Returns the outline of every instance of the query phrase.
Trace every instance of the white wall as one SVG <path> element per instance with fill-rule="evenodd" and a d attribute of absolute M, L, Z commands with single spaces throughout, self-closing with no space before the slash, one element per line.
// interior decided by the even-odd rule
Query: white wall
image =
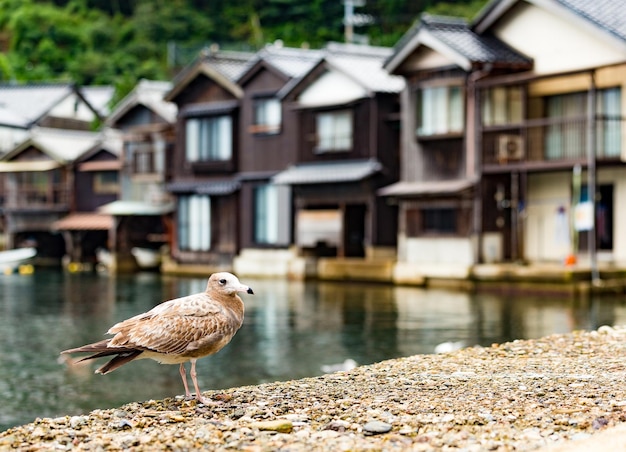
<path fill-rule="evenodd" d="M 517 50 L 534 59 L 534 71 L 539 74 L 561 72 L 583 68 L 596 67 L 624 61 L 624 53 L 622 48 L 606 34 L 606 38 L 600 30 L 583 21 L 577 22 L 573 14 L 562 15 L 556 11 L 549 11 L 524 2 L 519 2 L 514 14 L 509 14 L 506 19 L 496 25 L 494 31 L 496 36 Z"/>
<path fill-rule="evenodd" d="M 563 261 L 571 249 L 569 233 L 564 234 L 563 228 L 559 227 L 558 210 L 560 206 L 564 207 L 568 219 L 570 214 L 571 180 L 571 172 L 563 172 L 559 173 L 548 173 L 532 174 L 528 176 L 528 195 L 525 213 L 524 228 L 525 258 L 534 261 Z"/>

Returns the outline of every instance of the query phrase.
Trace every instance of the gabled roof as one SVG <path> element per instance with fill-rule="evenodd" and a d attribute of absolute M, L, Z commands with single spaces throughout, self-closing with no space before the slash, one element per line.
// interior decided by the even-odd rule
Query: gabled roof
<path fill-rule="evenodd" d="M 119 155 L 119 144 L 115 144 L 114 138 L 99 132 L 91 132 L 38 127 L 31 129 L 28 138 L 2 157 L 0 161 L 11 161 L 22 152 L 31 147 L 35 147 L 55 161 L 61 164 L 65 164 L 73 162 L 86 153 L 97 147 L 101 147 L 106 149 Z"/>
<path fill-rule="evenodd" d="M 165 94 L 164 101 L 172 101 L 191 83 L 200 75 L 207 76 L 237 98 L 243 97 L 243 91 L 235 82 L 249 66 L 254 54 L 246 52 L 224 51 L 214 51 L 210 49 L 205 49 L 195 61 L 177 75 L 173 82 L 173 86 L 171 90 Z"/>
<path fill-rule="evenodd" d="M 310 70 L 323 56 L 324 52 L 320 50 L 315 50 L 295 48 L 287 48 L 277 44 L 271 44 L 258 51 L 250 61 L 250 64 L 237 80 L 240 85 L 244 84 L 257 73 L 263 67 L 276 70 L 286 81 L 301 76 Z"/>
<path fill-rule="evenodd" d="M 102 118 L 106 118 L 111 111 L 110 104 L 116 89 L 112 86 L 80 86 L 78 91 L 94 111 Z"/>
<path fill-rule="evenodd" d="M 623 1 L 617 0 L 526 0 L 532 3 L 550 9 L 556 9 L 560 16 L 569 15 L 575 20 L 580 19 L 595 27 L 598 32 L 614 37 L 621 41 L 626 42 L 626 9 Z M 472 29 L 480 33 L 486 30 L 520 0 L 491 0 L 479 13 L 472 23 Z"/>
<path fill-rule="evenodd" d="M 383 62 L 392 52 L 392 48 L 336 43 L 329 43 L 323 50 L 323 56 L 306 72 L 286 85 L 279 93 L 279 97 L 284 97 L 300 87 L 310 84 L 313 78 L 325 72 L 324 68 L 331 71 L 337 71 L 350 79 L 369 93 L 399 93 L 403 88 L 405 83 L 403 78 L 388 73 L 383 67 Z"/>
<path fill-rule="evenodd" d="M 0 85 L 0 124 L 16 127 L 28 128 L 64 99 L 74 93 L 73 85 L 68 83 L 61 84 L 38 84 L 18 85 L 14 84 Z"/>
<path fill-rule="evenodd" d="M 26 129 L 31 127 L 69 96 L 76 94 L 84 100 L 89 108 L 101 117 L 105 117 L 108 111 L 108 103 L 113 95 L 114 87 L 106 86 L 87 86 L 78 88 L 72 83 L 30 83 L 28 84 L 8 84 L 0 85 L 0 125 Z"/>
<path fill-rule="evenodd" d="M 476 64 L 485 64 L 514 67 L 529 67 L 533 61 L 511 48 L 494 36 L 477 34 L 470 28 L 465 20 L 457 18 L 434 16 L 423 14 L 420 21 L 416 22 L 400 40 L 394 48 L 394 52 L 385 62 L 384 67 L 391 73 L 395 73 L 408 56 L 421 46 L 425 46 L 448 57 L 467 72 Z"/>
<path fill-rule="evenodd" d="M 165 101 L 163 98 L 165 94 L 171 90 L 172 86 L 171 82 L 161 81 L 156 81 L 141 79 L 133 90 L 116 105 L 113 111 L 108 118 L 106 124 L 112 126 L 132 109 L 140 104 L 159 116 L 169 123 L 174 123 L 176 119 L 177 107 L 174 103 Z"/>

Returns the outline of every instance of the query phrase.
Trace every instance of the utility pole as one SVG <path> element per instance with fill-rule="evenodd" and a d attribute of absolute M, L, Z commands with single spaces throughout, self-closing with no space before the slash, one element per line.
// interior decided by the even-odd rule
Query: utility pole
<path fill-rule="evenodd" d="M 368 25 L 374 22 L 374 18 L 370 15 L 366 14 L 356 14 L 354 10 L 357 7 L 361 7 L 365 6 L 365 0 L 343 0 L 344 6 L 344 17 L 343 21 L 344 25 L 344 38 L 346 43 L 353 43 L 358 40 L 361 43 L 365 43 L 368 37 L 356 35 L 354 32 L 354 27 L 359 26 Z"/>

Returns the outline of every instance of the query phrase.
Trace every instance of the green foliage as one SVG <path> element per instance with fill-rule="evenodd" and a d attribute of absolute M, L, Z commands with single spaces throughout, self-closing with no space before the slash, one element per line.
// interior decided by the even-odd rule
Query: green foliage
<path fill-rule="evenodd" d="M 344 3 L 340 0 L 49 0 L 0 0 L 0 80 L 37 81 L 73 80 L 80 84 L 112 84 L 118 88 L 118 96 L 125 94 L 140 78 L 169 79 L 181 68 L 171 66 L 172 59 L 167 47 L 173 42 L 180 49 L 196 49 L 190 55 L 195 56 L 201 47 L 217 42 L 222 48 L 257 49 L 268 43 L 280 39 L 288 46 L 322 47 L 327 41 L 343 41 L 343 23 Z M 354 32 L 367 36 L 372 44 L 393 46 L 423 11 L 439 14 L 473 16 L 487 0 L 451 0 L 447 3 L 440 3 L 436 0 L 367 0 L 367 5 L 354 9 L 356 13 L 369 14 L 375 19 L 373 24 L 356 28 Z M 184 65 L 188 60 L 176 62 Z"/>

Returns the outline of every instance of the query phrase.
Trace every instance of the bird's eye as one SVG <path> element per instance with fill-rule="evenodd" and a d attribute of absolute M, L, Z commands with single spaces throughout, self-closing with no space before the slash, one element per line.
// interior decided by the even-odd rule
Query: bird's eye
<path fill-rule="evenodd" d="M 220 279 L 219 282 L 221 285 L 225 285 L 227 281 L 225 280 L 227 279 Z"/>

